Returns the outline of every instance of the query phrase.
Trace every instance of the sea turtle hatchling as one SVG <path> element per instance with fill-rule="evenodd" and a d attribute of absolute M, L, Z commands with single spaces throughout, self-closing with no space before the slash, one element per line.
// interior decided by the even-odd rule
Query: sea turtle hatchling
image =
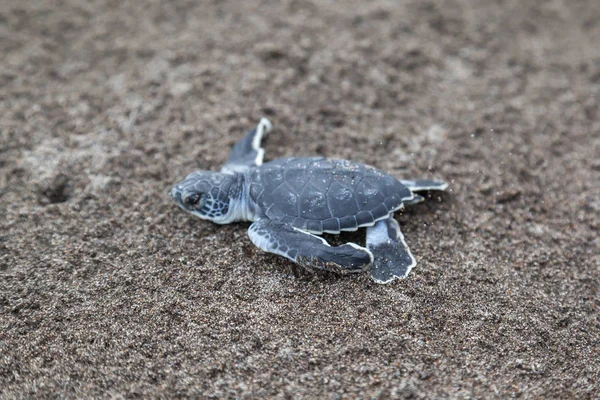
<path fill-rule="evenodd" d="M 229 159 L 220 172 L 204 171 L 193 172 L 171 189 L 170 194 L 182 209 L 201 218 L 220 224 L 226 224 L 238 221 L 252 221 L 248 233 L 251 241 L 262 250 L 283 256 L 303 266 L 343 273 L 360 272 L 370 267 L 371 276 L 377 283 L 387 283 L 407 276 L 416 263 L 404 239 L 397 221 L 393 217 L 394 212 L 423 200 L 416 192 L 447 189 L 447 183 L 433 180 L 399 180 L 383 171 L 357 162 L 319 157 L 282 158 L 263 164 L 264 149 L 260 148 L 262 136 L 273 128 L 271 122 L 264 117 L 241 141 L 234 145 Z M 366 248 L 353 243 L 331 246 L 319 235 L 325 233 L 338 234 L 342 231 L 354 231 L 363 227 L 367 227 Z"/>

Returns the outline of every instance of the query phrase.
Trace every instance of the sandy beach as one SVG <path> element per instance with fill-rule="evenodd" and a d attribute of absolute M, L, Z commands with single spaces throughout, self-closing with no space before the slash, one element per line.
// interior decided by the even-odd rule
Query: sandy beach
<path fill-rule="evenodd" d="M 367 1 L 61 1 L 29 2 L 0 0 L 0 399 L 27 398 L 578 398 L 600 398 L 600 9 L 597 0 Z M 319 155 L 356 160 L 381 168 L 401 178 L 434 178 L 449 181 L 450 189 L 396 215 L 418 264 L 407 279 L 388 285 L 374 284 L 367 274 L 347 276 L 307 272 L 287 260 L 254 248 L 247 235 L 248 223 L 219 226 L 187 215 L 166 194 L 171 185 L 197 169 L 221 169 L 233 144 L 265 115 L 275 126 L 265 139 L 266 160 L 289 156 Z M 364 244 L 364 231 L 339 237 Z"/>

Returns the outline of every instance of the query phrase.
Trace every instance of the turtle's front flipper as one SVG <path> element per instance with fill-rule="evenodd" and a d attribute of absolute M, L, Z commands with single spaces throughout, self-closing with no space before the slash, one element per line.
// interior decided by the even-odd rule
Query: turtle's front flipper
<path fill-rule="evenodd" d="M 371 277 L 375 282 L 384 284 L 392 282 L 395 278 L 403 278 L 407 277 L 411 270 L 416 264 L 415 260 L 406 244 L 398 223 L 392 216 L 390 218 L 377 222 L 374 226 L 367 229 L 367 248 L 373 253 L 374 261 L 371 270 Z"/>
<path fill-rule="evenodd" d="M 251 240 L 255 245 L 265 251 L 283 256 L 305 267 L 313 268 L 342 273 L 359 272 L 363 270 L 372 263 L 373 257 L 370 251 L 353 243 L 349 243 L 339 246 L 331 246 L 322 238 L 297 229 L 289 225 L 279 222 L 266 219 L 262 219 L 253 223 L 250 227 L 248 233 Z"/>
<path fill-rule="evenodd" d="M 242 140 L 235 144 L 227 162 L 222 168 L 221 172 L 227 173 L 242 172 L 254 166 L 263 165 L 264 149 L 261 148 L 261 142 L 263 135 L 272 129 L 272 123 L 266 118 L 262 118 L 255 129 L 250 130 Z"/>

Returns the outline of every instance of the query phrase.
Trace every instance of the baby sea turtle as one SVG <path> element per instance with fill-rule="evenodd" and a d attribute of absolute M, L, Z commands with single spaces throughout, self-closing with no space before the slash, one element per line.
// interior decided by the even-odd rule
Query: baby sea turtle
<path fill-rule="evenodd" d="M 263 164 L 264 149 L 260 148 L 263 135 L 272 129 L 272 123 L 264 117 L 241 141 L 234 145 L 229 159 L 220 172 L 198 171 L 192 173 L 172 188 L 170 194 L 184 210 L 201 218 L 225 225 L 237 221 L 252 221 L 248 233 L 251 241 L 262 250 L 283 256 L 303 266 L 343 273 L 360 272 L 370 267 L 372 279 L 379 283 L 387 283 L 407 276 L 416 263 L 392 214 L 406 206 L 420 202 L 425 198 L 413 192 L 447 189 L 447 183 L 433 180 L 399 180 L 383 171 L 357 162 L 319 157 L 282 158 Z M 366 248 L 353 243 L 331 246 L 319 235 L 323 233 L 338 234 L 342 231 L 354 231 L 367 226 Z"/>

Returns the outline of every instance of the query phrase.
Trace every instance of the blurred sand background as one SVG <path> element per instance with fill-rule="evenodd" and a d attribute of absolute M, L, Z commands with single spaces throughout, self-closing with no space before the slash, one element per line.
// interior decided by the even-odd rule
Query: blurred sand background
<path fill-rule="evenodd" d="M 350 398 L 354 397 L 467 398 L 599 398 L 600 309 L 600 3 L 596 1 L 308 1 L 40 1 L 0 0 L 0 398 L 57 397 Z M 408 279 L 388 286 L 374 285 L 367 275 L 342 277 L 304 272 L 282 258 L 258 251 L 246 236 L 247 223 L 220 227 L 183 214 L 165 193 L 170 185 L 195 169 L 218 169 L 228 156 L 229 147 L 264 115 L 276 126 L 265 142 L 266 158 L 317 154 L 363 161 L 404 177 L 437 177 L 451 182 L 451 190 L 397 216 L 419 265 Z"/>

